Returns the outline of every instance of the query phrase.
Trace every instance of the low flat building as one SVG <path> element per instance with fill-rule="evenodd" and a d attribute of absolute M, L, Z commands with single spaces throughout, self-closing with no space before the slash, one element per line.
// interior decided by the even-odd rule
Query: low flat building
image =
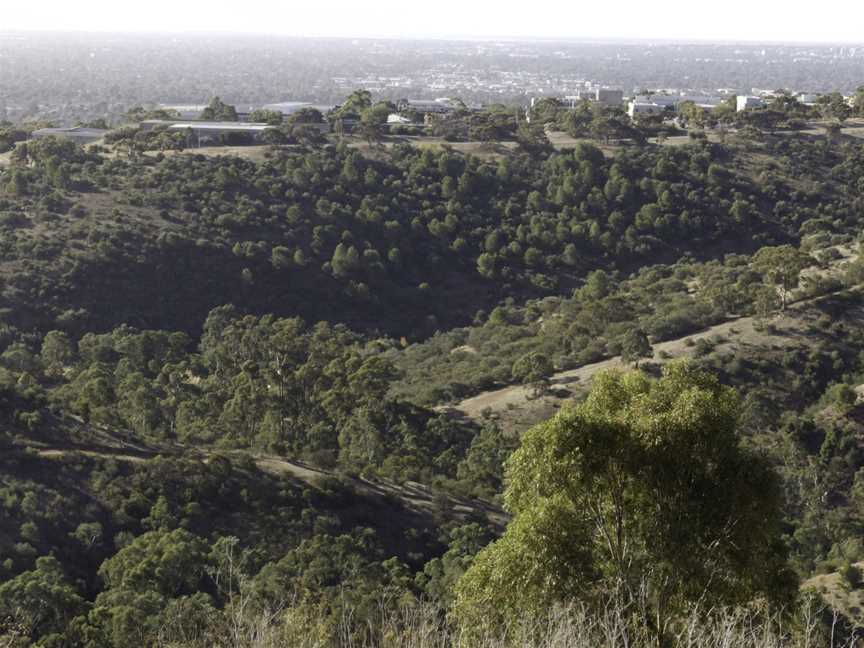
<path fill-rule="evenodd" d="M 723 97 L 719 96 L 688 94 L 650 94 L 636 95 L 632 100 L 638 103 L 651 103 L 665 106 L 675 108 L 682 103 L 691 102 L 699 106 L 706 107 L 715 107 L 723 102 Z"/>
<path fill-rule="evenodd" d="M 70 128 L 44 128 L 32 132 L 32 139 L 41 139 L 49 137 L 58 137 L 71 140 L 83 145 L 95 142 L 103 138 L 109 131 L 104 129 L 81 127 L 74 127 Z"/>
<path fill-rule="evenodd" d="M 208 107 L 206 104 L 202 105 L 194 104 L 159 104 L 158 107 L 161 110 L 171 111 L 177 114 L 179 119 L 188 120 L 198 119 L 204 110 Z"/>
<path fill-rule="evenodd" d="M 141 129 L 145 131 L 161 128 L 170 131 L 189 132 L 195 136 L 195 141 L 197 146 L 215 142 L 221 142 L 223 136 L 237 135 L 242 136 L 247 136 L 255 141 L 262 141 L 265 132 L 276 127 L 265 123 L 232 122 L 184 121 L 156 120 L 146 120 L 140 123 Z"/>
<path fill-rule="evenodd" d="M 423 99 L 407 99 L 399 101 L 396 108 L 401 112 L 406 112 L 410 111 L 422 114 L 445 114 L 453 111 L 454 107 L 449 99 L 421 100 Z"/>
<path fill-rule="evenodd" d="M 333 110 L 334 106 L 325 104 L 316 104 L 309 102 L 287 101 L 267 104 L 263 105 L 261 109 L 280 113 L 284 116 L 288 116 L 297 112 L 303 109 L 316 109 L 324 115 Z"/>
<path fill-rule="evenodd" d="M 676 107 L 681 100 L 677 95 L 657 94 L 646 94 L 644 95 L 637 95 L 630 101 L 633 103 L 647 105 L 653 104 L 671 108 Z"/>
<path fill-rule="evenodd" d="M 572 109 L 582 102 L 586 101 L 610 107 L 620 107 L 624 102 L 624 95 L 623 90 L 612 88 L 592 87 L 577 90 L 574 94 L 556 98 L 565 107 Z"/>

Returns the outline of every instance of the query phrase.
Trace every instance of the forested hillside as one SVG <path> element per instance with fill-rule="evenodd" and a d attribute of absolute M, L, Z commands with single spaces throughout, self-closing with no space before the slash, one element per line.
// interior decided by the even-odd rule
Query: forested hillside
<path fill-rule="evenodd" d="M 759 146 L 735 147 L 713 145 L 623 150 L 611 160 L 589 144 L 538 159 L 525 155 L 484 158 L 399 146 L 373 159 L 343 147 L 274 153 L 261 164 L 230 157 L 179 156 L 127 159 L 84 152 L 67 142 L 29 142 L 15 149 L 15 163 L 5 172 L 2 204 L 5 320 L 11 326 L 29 329 L 104 332 L 121 324 L 198 334 L 209 310 L 229 302 L 246 312 L 346 323 L 356 330 L 417 339 L 469 322 L 504 299 L 568 294 L 595 268 L 624 272 L 689 254 L 697 258 L 721 258 L 725 252 L 749 253 L 767 243 L 797 241 L 804 233 L 849 231 L 859 210 L 860 154 L 785 138 Z"/>
<path fill-rule="evenodd" d="M 0 641 L 12 646 L 250 646 L 266 627 L 276 645 L 398 645 L 414 623 L 449 632 L 502 631 L 501 641 L 516 641 L 518 614 L 577 604 L 600 610 L 610 596 L 631 611 L 644 604 L 650 621 L 635 613 L 627 620 L 661 643 L 701 598 L 721 608 L 759 598 L 767 605 L 796 606 L 797 581 L 864 560 L 859 385 L 864 383 L 860 242 L 864 203 L 864 145 L 825 138 L 752 133 L 715 144 L 698 138 L 684 146 L 542 147 L 465 156 L 448 147 L 272 147 L 260 162 L 228 156 L 146 154 L 48 139 L 19 143 L 0 173 L 0 418 Z M 527 431 L 498 411 L 458 417 L 444 407 L 508 384 L 525 384 L 546 415 L 568 402 L 553 420 Z M 643 371 L 623 375 L 598 372 L 593 384 L 552 384 L 552 375 L 615 356 Z M 675 339 L 688 362 L 654 354 L 653 344 Z M 686 343 L 688 335 L 730 321 L 727 336 Z M 600 540 L 617 523 L 619 544 Z"/>

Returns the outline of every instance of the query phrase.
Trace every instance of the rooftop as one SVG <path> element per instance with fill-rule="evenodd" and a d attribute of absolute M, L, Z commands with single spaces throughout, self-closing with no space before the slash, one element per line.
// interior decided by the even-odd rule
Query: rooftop
<path fill-rule="evenodd" d="M 101 137 L 108 132 L 108 130 L 95 128 L 81 127 L 69 127 L 67 128 L 44 128 L 33 131 L 33 135 L 60 135 L 73 136 L 78 135 L 84 137 Z"/>
<path fill-rule="evenodd" d="M 156 126 L 165 126 L 171 130 L 181 130 L 190 129 L 202 131 L 210 130 L 215 131 L 258 132 L 273 128 L 270 124 L 262 123 L 226 122 L 204 121 L 183 121 L 161 120 L 146 120 L 141 123 Z"/>
<path fill-rule="evenodd" d="M 158 108 L 167 110 L 188 111 L 202 111 L 208 107 L 206 104 L 159 104 Z"/>
<path fill-rule="evenodd" d="M 315 104 L 308 102 L 289 101 L 287 102 L 281 102 L 266 104 L 261 107 L 266 110 L 278 111 L 286 115 L 291 114 L 305 108 L 315 109 L 323 113 L 330 112 L 334 107 L 333 105 L 323 104 Z"/>

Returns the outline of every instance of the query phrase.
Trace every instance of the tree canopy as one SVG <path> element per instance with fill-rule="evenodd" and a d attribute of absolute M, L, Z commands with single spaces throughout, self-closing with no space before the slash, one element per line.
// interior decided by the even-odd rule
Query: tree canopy
<path fill-rule="evenodd" d="M 781 601 L 795 589 L 781 539 L 779 481 L 765 460 L 742 447 L 736 430 L 739 407 L 737 393 L 688 363 L 671 363 L 658 381 L 638 372 L 598 374 L 587 400 L 530 430 L 507 464 L 505 502 L 513 518 L 503 536 L 480 552 L 457 586 L 456 614 L 464 624 L 476 627 L 507 623 L 524 610 L 538 611 L 573 600 L 583 600 L 613 591 L 634 602 L 641 590 L 649 592 L 653 628 L 661 634 L 671 612 L 689 602 L 734 603 L 761 596 Z"/>
<path fill-rule="evenodd" d="M 202 120 L 215 121 L 238 121 L 238 116 L 235 106 L 224 103 L 218 96 L 214 96 L 211 100 L 206 108 L 202 112 L 200 117 Z"/>

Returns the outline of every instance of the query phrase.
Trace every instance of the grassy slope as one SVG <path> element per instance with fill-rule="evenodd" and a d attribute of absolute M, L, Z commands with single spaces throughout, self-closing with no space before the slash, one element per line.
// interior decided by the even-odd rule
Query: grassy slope
<path fill-rule="evenodd" d="M 533 398 L 530 386 L 514 385 L 481 393 L 451 406 L 443 406 L 438 409 L 456 416 L 481 421 L 486 415 L 498 419 L 506 431 L 519 433 L 532 425 L 549 417 L 564 403 L 583 392 L 597 372 L 608 370 L 624 370 L 630 368 L 619 356 L 604 360 L 554 374 L 550 379 L 551 388 L 548 394 L 539 398 Z M 800 342 L 805 323 L 817 316 L 819 297 L 792 303 L 785 313 L 779 313 L 770 320 L 770 329 L 760 325 L 756 317 L 739 317 L 716 325 L 699 332 L 653 345 L 654 356 L 648 362 L 654 365 L 661 365 L 673 359 L 693 356 L 698 340 L 710 341 L 716 354 L 747 353 L 755 356 L 787 347 Z M 844 267 L 856 254 L 848 248 L 838 248 L 842 256 L 829 269 L 819 273 L 824 277 L 841 275 Z"/>
<path fill-rule="evenodd" d="M 864 620 L 864 589 L 859 588 L 854 589 L 844 580 L 839 572 L 816 575 L 808 579 L 801 584 L 801 590 L 814 592 L 821 597 L 829 607 L 847 618 L 857 626 L 861 625 Z M 864 562 L 853 563 L 859 570 L 864 570 Z"/>
<path fill-rule="evenodd" d="M 502 527 L 508 517 L 501 509 L 486 502 L 444 494 L 426 485 L 413 482 L 399 484 L 381 479 L 370 479 L 360 476 L 348 476 L 275 455 L 215 449 L 177 444 L 155 444 L 147 445 L 131 440 L 131 436 L 123 431 L 88 424 L 73 415 L 49 419 L 34 431 L 14 430 L 15 446 L 27 454 L 44 462 L 61 462 L 64 458 L 73 456 L 138 464 L 163 458 L 182 458 L 207 463 L 215 456 L 224 456 L 236 461 L 250 459 L 261 474 L 292 480 L 317 490 L 329 479 L 337 478 L 352 489 L 367 504 L 386 499 L 397 502 L 406 514 L 418 516 L 427 524 L 432 524 L 434 516 L 443 512 L 452 519 L 484 518 L 495 526 Z M 381 519 L 382 524 L 387 524 L 387 519 Z"/>

